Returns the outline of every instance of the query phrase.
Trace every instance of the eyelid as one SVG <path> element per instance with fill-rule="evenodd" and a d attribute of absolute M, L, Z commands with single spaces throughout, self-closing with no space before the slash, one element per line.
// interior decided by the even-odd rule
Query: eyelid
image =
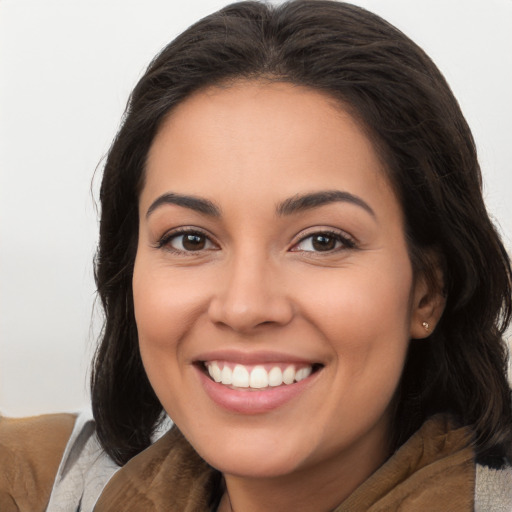
<path fill-rule="evenodd" d="M 171 252 L 188 254 L 199 253 L 206 251 L 215 250 L 219 249 L 219 245 L 208 232 L 201 228 L 194 226 L 181 226 L 167 231 L 160 237 L 154 245 L 155 248 L 160 249 L 165 249 Z M 195 251 L 184 251 L 169 246 L 169 244 L 172 239 L 185 235 L 189 235 L 192 234 L 198 234 L 205 237 L 215 248 L 215 249 L 208 248 Z"/>
<path fill-rule="evenodd" d="M 316 235 L 325 235 L 336 238 L 343 246 L 329 251 L 325 251 L 326 254 L 330 253 L 331 254 L 340 250 L 344 250 L 357 248 L 357 242 L 354 237 L 353 237 L 343 230 L 331 228 L 314 227 L 316 228 L 311 228 L 302 232 L 297 235 L 297 241 L 293 243 L 291 250 L 293 252 L 299 252 L 301 249 L 295 249 L 297 246 L 306 240 Z M 306 252 L 313 252 L 321 255 L 322 251 L 303 251 Z"/>

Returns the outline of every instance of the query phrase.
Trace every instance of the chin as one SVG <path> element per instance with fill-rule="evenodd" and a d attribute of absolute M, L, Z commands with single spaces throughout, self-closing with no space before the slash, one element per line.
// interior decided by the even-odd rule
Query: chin
<path fill-rule="evenodd" d="M 214 442 L 198 442 L 194 438 L 193 445 L 201 456 L 213 467 L 225 474 L 247 478 L 268 478 L 281 477 L 292 473 L 304 464 L 307 454 L 308 448 L 305 443 L 289 437 L 285 443 L 276 435 L 265 436 L 260 433 L 254 433 L 249 437 L 240 432 L 234 436 L 231 432 L 221 436 L 216 436 Z M 302 450 L 298 449 L 302 445 Z"/>
<path fill-rule="evenodd" d="M 211 465 L 224 474 L 230 475 L 242 478 L 253 478 L 258 479 L 283 477 L 291 474 L 296 471 L 300 464 L 297 460 L 296 455 L 290 457 L 285 455 L 274 454 L 274 456 L 262 457 L 256 448 L 252 454 L 246 454 L 234 453 L 227 456 L 214 456 L 206 460 Z"/>

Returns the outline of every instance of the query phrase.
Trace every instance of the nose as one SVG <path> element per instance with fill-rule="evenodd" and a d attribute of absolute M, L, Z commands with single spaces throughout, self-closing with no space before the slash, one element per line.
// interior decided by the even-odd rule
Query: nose
<path fill-rule="evenodd" d="M 219 277 L 220 284 L 211 300 L 208 311 L 210 319 L 214 324 L 226 326 L 239 333 L 249 333 L 265 325 L 283 326 L 289 323 L 294 315 L 294 309 L 292 301 L 286 292 L 286 286 L 277 266 L 265 258 L 258 259 L 252 256 L 240 257 L 226 265 L 226 270 Z"/>

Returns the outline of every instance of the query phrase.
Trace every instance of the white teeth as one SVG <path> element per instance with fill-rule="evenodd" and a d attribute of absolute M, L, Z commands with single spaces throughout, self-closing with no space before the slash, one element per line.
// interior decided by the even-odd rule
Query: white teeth
<path fill-rule="evenodd" d="M 268 381 L 270 386 L 275 387 L 280 386 L 283 382 L 283 375 L 281 369 L 278 367 L 273 367 L 268 374 Z"/>
<path fill-rule="evenodd" d="M 264 367 L 260 366 L 255 366 L 251 372 L 249 386 L 253 388 L 259 389 L 268 387 L 269 383 L 269 376 L 267 372 Z"/>
<path fill-rule="evenodd" d="M 225 365 L 221 373 L 221 380 L 222 384 L 229 385 L 233 384 L 232 383 L 232 372 L 230 368 L 226 365 Z"/>
<path fill-rule="evenodd" d="M 312 370 L 312 368 L 310 367 L 304 367 L 306 368 L 302 368 L 296 372 L 295 379 L 298 382 L 305 379 L 306 378 L 311 374 Z"/>
<path fill-rule="evenodd" d="M 268 372 L 263 365 L 254 366 L 250 372 L 244 365 L 239 364 L 235 365 L 233 371 L 225 362 L 221 371 L 218 360 L 205 363 L 211 378 L 216 382 L 226 385 L 241 388 L 264 389 L 264 388 L 281 386 L 283 384 L 287 385 L 302 381 L 311 375 L 312 371 L 312 366 L 301 367 L 300 369 L 296 370 L 294 365 L 289 365 L 283 370 L 278 366 L 274 366 Z"/>
<path fill-rule="evenodd" d="M 215 382 L 221 382 L 222 380 L 222 371 L 221 371 L 217 362 L 211 363 L 213 364 L 208 365 L 208 372 Z"/>
<path fill-rule="evenodd" d="M 289 366 L 284 370 L 283 375 L 283 382 L 286 384 L 291 384 L 294 382 L 295 378 L 295 370 L 294 366 Z"/>
<path fill-rule="evenodd" d="M 232 376 L 232 382 L 233 386 L 238 387 L 245 388 L 249 387 L 249 373 L 245 367 L 241 365 L 236 365 L 233 371 Z"/>

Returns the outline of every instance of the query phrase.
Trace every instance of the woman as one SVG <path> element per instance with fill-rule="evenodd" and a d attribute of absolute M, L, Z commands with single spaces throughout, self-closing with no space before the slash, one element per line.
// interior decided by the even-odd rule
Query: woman
<path fill-rule="evenodd" d="M 102 211 L 96 280 L 107 318 L 92 377 L 93 423 L 76 421 L 56 478 L 48 510 L 57 510 L 62 503 L 83 510 L 351 511 L 356 510 L 491 510 L 512 505 L 509 462 L 511 454 L 512 419 L 503 334 L 512 313 L 510 262 L 482 202 L 480 175 L 472 135 L 445 81 L 428 57 L 399 31 L 376 16 L 346 3 L 298 0 L 274 8 L 255 2 L 236 3 L 202 20 L 178 37 L 153 61 L 132 94 L 125 119 L 106 161 L 101 191 Z M 176 425 L 153 444 L 157 429 L 165 430 L 165 412 Z M 69 434 L 71 418 L 60 418 L 57 423 Z M 14 491 L 4 501 L 16 511 Z M 59 460 L 62 448 L 55 445 L 52 461 Z M 54 476 L 47 470 L 44 484 Z"/>

